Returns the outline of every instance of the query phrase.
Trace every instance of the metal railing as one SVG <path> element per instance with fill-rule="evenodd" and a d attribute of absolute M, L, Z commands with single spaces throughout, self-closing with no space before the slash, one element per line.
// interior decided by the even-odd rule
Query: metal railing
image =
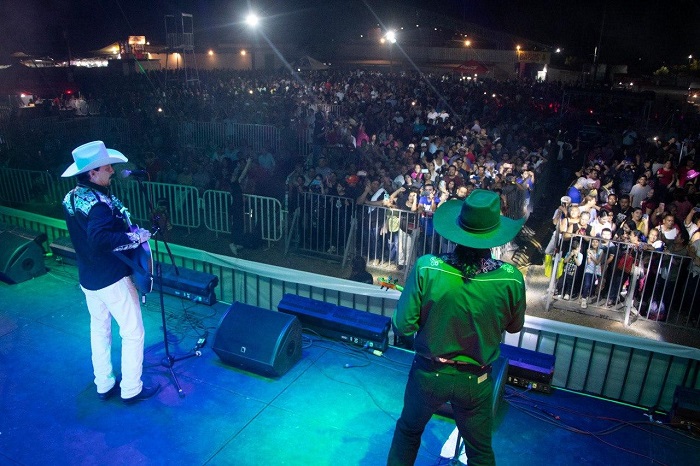
<path fill-rule="evenodd" d="M 299 217 L 298 228 L 293 237 L 298 238 L 297 248 L 306 252 L 325 254 L 337 257 L 344 257 L 346 253 L 346 246 L 352 218 L 355 214 L 355 203 L 352 199 L 338 196 L 326 195 L 310 192 L 304 192 L 290 200 L 290 210 L 299 209 Z"/>
<path fill-rule="evenodd" d="M 279 128 L 269 125 L 246 124 L 229 122 L 205 122 L 187 121 L 185 122 L 177 122 L 174 126 L 174 133 L 179 144 L 183 146 L 191 146 L 199 148 L 218 147 L 223 147 L 231 142 L 249 145 L 255 150 L 268 149 L 274 152 L 279 152 L 281 145 L 281 134 Z"/>
<path fill-rule="evenodd" d="M 200 195 L 197 187 L 155 182 L 141 182 L 146 194 L 142 193 L 137 181 L 116 179 L 112 184 L 113 193 L 129 207 L 131 218 L 138 223 L 145 224 L 151 220 L 149 201 L 166 216 L 169 223 L 174 226 L 187 228 L 188 232 L 201 226 L 201 216 L 204 216 L 206 228 L 217 233 L 230 233 L 229 208 L 232 199 L 228 192 L 210 190 Z M 24 206 L 34 204 L 59 205 L 66 194 L 75 186 L 75 178 L 52 177 L 48 172 L 0 168 L 0 202 L 8 206 Z M 280 201 L 274 198 L 244 194 L 244 232 L 250 232 L 258 228 L 264 241 L 280 241 L 284 233 L 285 212 Z"/>
<path fill-rule="evenodd" d="M 101 140 L 111 147 L 124 147 L 129 145 L 132 139 L 131 128 L 128 120 L 124 118 L 91 116 L 71 118 L 54 116 L 25 120 L 18 128 L 22 137 L 30 137 L 25 133 L 30 133 L 47 139 L 62 140 L 70 139 L 71 143 L 80 141 Z"/>
<path fill-rule="evenodd" d="M 8 205 L 21 204 L 27 204 L 31 202 L 43 202 L 49 195 L 53 193 L 52 186 L 53 179 L 48 172 L 37 171 L 18 169 L 2 168 L 0 171 L 0 200 Z"/>
<path fill-rule="evenodd" d="M 672 407 L 674 391 L 677 386 L 696 388 L 700 387 L 700 363 L 696 349 L 625 335 L 527 316 L 524 329 L 518 334 L 505 334 L 504 343 L 556 356 L 552 385 L 649 408 L 668 410 Z"/>
<path fill-rule="evenodd" d="M 573 235 L 568 239 L 561 237 L 559 249 L 560 253 L 556 255 L 547 298 L 558 308 L 584 310 L 591 308 L 596 316 L 604 311 L 604 316 L 630 325 L 638 321 L 652 321 L 685 328 L 700 328 L 700 266 L 694 264 L 694 258 L 681 254 L 657 250 L 646 244 L 636 244 L 612 240 L 608 242 L 589 236 Z M 582 257 L 582 264 L 559 264 L 569 256 L 569 262 L 575 262 L 575 257 L 571 252 L 574 244 L 578 244 Z M 594 242 L 599 242 L 600 267 L 590 267 L 586 274 L 586 261 L 593 261 L 595 254 Z"/>
<path fill-rule="evenodd" d="M 284 217 L 285 213 L 279 200 L 273 198 L 248 194 L 244 194 L 243 227 L 244 234 L 254 230 L 260 232 L 263 241 L 281 241 L 284 231 Z M 202 195 L 202 210 L 204 218 L 204 224 L 207 229 L 216 233 L 231 233 L 232 222 L 230 209 L 232 198 L 229 192 L 213 190 L 207 190 Z"/>
<path fill-rule="evenodd" d="M 700 270 L 691 257 L 636 247 L 617 241 L 611 241 L 616 247 L 607 268 L 587 282 L 583 264 L 573 272 L 573 278 L 557 284 L 556 271 L 552 276 L 546 299 L 549 307 L 559 287 L 560 294 L 555 306 L 559 308 L 602 314 L 629 325 L 641 321 L 650 321 L 683 328 L 700 328 Z M 355 206 L 350 199 L 307 193 L 298 199 L 299 211 L 292 235 L 299 250 L 343 259 L 343 264 L 351 254 L 361 254 L 372 267 L 404 276 L 418 255 L 447 253 L 454 247 L 431 230 L 431 218 L 421 218 L 419 213 L 374 206 Z M 201 197 L 195 187 L 151 182 L 142 182 L 154 204 L 166 212 L 170 224 L 190 230 L 200 227 L 204 215 L 206 228 L 217 233 L 230 233 L 229 210 L 231 194 L 221 191 L 207 191 Z M 55 178 L 46 172 L 1 168 L 0 173 L 0 202 L 8 206 L 15 206 L 59 204 L 76 182 L 72 179 Z M 262 196 L 244 195 L 244 232 L 259 231 L 263 241 L 279 241 L 285 236 L 286 214 L 279 200 Z M 150 219 L 148 203 L 134 180 L 120 180 L 114 183 L 114 192 L 130 208 L 133 219 L 142 224 Z M 570 249 L 571 239 L 565 242 L 562 237 L 553 270 Z M 595 238 L 575 236 L 587 251 Z M 581 308 L 580 296 L 586 297 L 586 308 Z M 628 260 L 627 270 L 617 264 Z"/>
<path fill-rule="evenodd" d="M 400 275 L 405 279 L 407 273 L 417 256 L 419 244 L 426 244 L 421 239 L 421 218 L 419 213 L 410 211 L 386 207 L 360 206 L 357 210 L 357 217 L 356 252 L 365 257 L 368 264 L 389 271 L 398 270 Z"/>
<path fill-rule="evenodd" d="M 191 229 L 200 227 L 199 195 L 197 187 L 154 182 L 140 182 L 148 196 L 144 196 L 140 189 L 137 181 L 128 180 L 120 182 L 112 183 L 113 193 L 128 206 L 132 219 L 142 222 L 150 221 L 150 210 L 149 201 L 153 203 L 153 206 L 163 208 L 171 225 L 187 228 L 189 233 Z"/>
<path fill-rule="evenodd" d="M 643 338 L 527 316 L 524 329 L 518 334 L 504 334 L 503 343 L 552 355 L 556 357 L 553 385 L 645 407 L 663 410 L 671 410 L 674 390 L 678 386 L 700 389 L 700 350 Z M 291 271 L 209 253 L 173 244 L 171 247 L 176 265 L 213 274 L 220 278 L 216 297 L 223 302 L 237 301 L 274 310 L 285 293 L 292 293 L 318 300 L 387 316 L 392 314 L 399 296 L 397 292 L 380 290 L 371 286 L 299 271 Z M 56 237 L 66 235 L 66 227 L 63 221 L 0 206 L 0 222 L 49 233 L 49 243 Z M 161 249 L 159 260 L 169 260 Z"/>

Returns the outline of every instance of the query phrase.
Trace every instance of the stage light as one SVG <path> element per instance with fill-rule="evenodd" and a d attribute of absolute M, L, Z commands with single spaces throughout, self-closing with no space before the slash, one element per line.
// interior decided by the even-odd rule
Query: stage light
<path fill-rule="evenodd" d="M 260 20 L 258 16 L 254 13 L 251 12 L 246 16 L 245 21 L 246 24 L 251 27 L 254 28 L 258 25 Z"/>

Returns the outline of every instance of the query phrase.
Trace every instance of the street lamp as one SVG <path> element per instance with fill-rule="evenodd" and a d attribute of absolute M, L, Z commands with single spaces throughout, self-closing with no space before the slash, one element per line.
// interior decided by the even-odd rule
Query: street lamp
<path fill-rule="evenodd" d="M 253 30 L 254 30 L 258 27 L 260 20 L 256 13 L 251 12 L 246 16 L 245 21 L 246 25 Z M 255 69 L 255 58 L 256 52 L 255 54 L 256 45 L 252 46 L 250 51 L 251 63 L 251 70 L 254 71 Z"/>
<path fill-rule="evenodd" d="M 259 18 L 255 13 L 251 12 L 246 16 L 245 21 L 245 22 L 249 27 L 254 28 L 259 24 Z"/>
<path fill-rule="evenodd" d="M 393 71 L 393 46 L 396 42 L 397 38 L 396 37 L 396 32 L 393 30 L 388 30 L 385 35 L 385 39 L 389 42 L 390 67 L 390 72 Z"/>

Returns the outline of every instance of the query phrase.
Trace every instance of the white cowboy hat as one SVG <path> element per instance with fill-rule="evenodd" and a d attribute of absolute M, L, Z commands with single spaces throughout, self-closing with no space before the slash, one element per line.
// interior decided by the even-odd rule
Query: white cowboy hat
<path fill-rule="evenodd" d="M 60 177 L 70 177 L 103 166 L 112 164 L 128 162 L 128 159 L 120 152 L 116 150 L 106 148 L 102 141 L 94 141 L 82 145 L 74 149 L 72 152 L 74 163 L 67 168 Z"/>

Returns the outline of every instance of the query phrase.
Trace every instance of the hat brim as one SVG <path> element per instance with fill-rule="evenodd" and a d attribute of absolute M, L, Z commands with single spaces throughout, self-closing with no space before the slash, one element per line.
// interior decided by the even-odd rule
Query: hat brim
<path fill-rule="evenodd" d="M 128 162 L 128 159 L 119 151 L 112 149 L 106 149 L 109 156 L 106 158 L 102 158 L 90 163 L 81 169 L 80 170 L 75 162 L 66 169 L 60 177 L 70 177 L 107 165 Z"/>
<path fill-rule="evenodd" d="M 433 221 L 434 228 L 440 235 L 448 240 L 461 245 L 474 248 L 483 249 L 496 247 L 507 243 L 513 239 L 521 229 L 526 219 L 514 220 L 501 215 L 499 228 L 483 233 L 473 233 L 466 231 L 459 225 L 458 221 L 464 202 L 459 200 L 452 200 L 443 204 L 434 212 Z"/>

